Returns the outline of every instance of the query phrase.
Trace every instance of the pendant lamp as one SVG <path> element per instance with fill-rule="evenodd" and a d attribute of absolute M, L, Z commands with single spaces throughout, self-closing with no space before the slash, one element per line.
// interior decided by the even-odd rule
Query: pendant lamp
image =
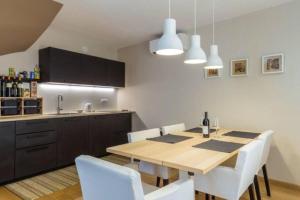
<path fill-rule="evenodd" d="M 177 36 L 176 31 L 176 23 L 175 19 L 172 19 L 171 16 L 171 0 L 169 0 L 169 18 L 165 19 L 163 33 L 162 37 L 159 40 L 157 44 L 157 49 L 156 54 L 166 56 L 170 56 L 179 55 L 183 53 L 183 46 L 181 41 L 179 37 Z"/>
<path fill-rule="evenodd" d="M 190 48 L 186 54 L 186 57 L 184 63 L 189 64 L 199 64 L 206 63 L 207 61 L 207 57 L 205 53 L 201 47 L 201 40 L 200 35 L 197 34 L 197 0 L 194 0 L 194 35 L 191 36 L 191 44 Z"/>
<path fill-rule="evenodd" d="M 208 59 L 207 65 L 203 68 L 208 69 L 218 69 L 223 68 L 223 62 L 221 58 L 219 57 L 218 52 L 218 47 L 215 43 L 215 0 L 213 0 L 213 43 L 210 48 L 210 55 Z"/>

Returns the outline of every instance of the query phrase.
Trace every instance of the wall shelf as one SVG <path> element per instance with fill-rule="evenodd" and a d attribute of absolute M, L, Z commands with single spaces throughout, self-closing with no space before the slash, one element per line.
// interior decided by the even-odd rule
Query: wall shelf
<path fill-rule="evenodd" d="M 25 116 L 32 115 L 43 114 L 43 98 L 41 97 L 35 97 L 31 98 L 25 97 L 0 97 L 0 118 L 3 117 L 8 117 Z"/>

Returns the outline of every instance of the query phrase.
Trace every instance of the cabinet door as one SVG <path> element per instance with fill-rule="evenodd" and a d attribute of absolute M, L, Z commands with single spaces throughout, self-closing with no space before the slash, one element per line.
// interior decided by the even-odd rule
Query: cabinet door
<path fill-rule="evenodd" d="M 109 85 L 108 68 L 108 67 L 105 63 L 105 59 L 100 58 L 92 56 L 84 55 L 82 55 L 81 70 L 82 71 L 84 71 L 84 74 L 80 75 L 82 76 L 82 81 L 80 81 L 84 84 L 97 85 L 105 86 Z"/>
<path fill-rule="evenodd" d="M 55 143 L 51 143 L 53 144 L 48 144 L 22 149 L 16 151 L 16 162 L 15 177 L 18 178 L 31 175 L 45 171 L 55 168 L 56 164 L 56 153 L 57 149 Z"/>
<path fill-rule="evenodd" d="M 100 116 L 93 116 L 89 117 L 90 129 L 90 147 L 91 155 L 98 157 L 103 156 L 107 154 L 106 149 L 109 145 L 109 136 L 111 133 L 111 129 L 113 125 L 110 117 L 108 116 L 110 115 L 104 115 Z"/>
<path fill-rule="evenodd" d="M 62 166 L 67 165 L 74 163 L 76 157 L 83 154 L 88 154 L 89 152 L 89 147 L 88 143 L 89 135 L 88 118 L 86 117 L 72 117 L 68 118 L 65 118 L 60 120 L 59 124 L 58 141 L 58 166 Z"/>
<path fill-rule="evenodd" d="M 125 63 L 121 62 L 113 61 L 106 60 L 107 64 L 109 67 L 109 74 L 110 86 L 119 87 L 125 87 Z"/>
<path fill-rule="evenodd" d="M 127 114 L 127 113 L 125 114 L 119 114 L 111 115 L 111 127 L 110 142 L 109 146 L 114 146 L 122 144 L 128 143 L 128 139 L 127 135 L 130 131 L 131 133 L 131 114 Z"/>
<path fill-rule="evenodd" d="M 77 76 L 84 72 L 82 72 L 80 67 L 81 63 L 81 54 L 63 50 L 59 49 L 51 48 L 50 51 L 50 60 L 49 58 L 50 66 L 50 81 L 52 82 L 73 83 L 78 83 L 78 78 L 81 76 Z"/>
<path fill-rule="evenodd" d="M 14 178 L 14 170 L 15 142 L 15 123 L 13 122 L 9 122 L 7 123 L 0 123 L 0 183 L 11 180 Z"/>

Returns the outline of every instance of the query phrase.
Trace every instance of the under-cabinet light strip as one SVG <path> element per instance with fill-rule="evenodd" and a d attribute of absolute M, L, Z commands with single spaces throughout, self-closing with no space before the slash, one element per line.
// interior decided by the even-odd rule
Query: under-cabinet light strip
<path fill-rule="evenodd" d="M 72 84 L 54 83 L 42 83 L 38 86 L 44 89 L 55 90 L 68 90 L 85 91 L 91 91 L 108 92 L 114 92 L 115 90 L 115 88 L 109 87 L 93 86 L 91 85 L 82 85 Z"/>

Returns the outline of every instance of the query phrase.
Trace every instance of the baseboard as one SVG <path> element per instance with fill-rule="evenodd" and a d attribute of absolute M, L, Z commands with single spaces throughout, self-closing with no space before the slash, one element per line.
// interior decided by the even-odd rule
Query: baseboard
<path fill-rule="evenodd" d="M 269 180 L 272 185 L 276 185 L 282 187 L 291 189 L 296 190 L 300 190 L 300 185 L 298 185 L 282 181 L 271 179 L 269 179 Z M 259 180 L 263 182 L 264 180 L 265 179 L 261 176 L 258 176 Z"/>

